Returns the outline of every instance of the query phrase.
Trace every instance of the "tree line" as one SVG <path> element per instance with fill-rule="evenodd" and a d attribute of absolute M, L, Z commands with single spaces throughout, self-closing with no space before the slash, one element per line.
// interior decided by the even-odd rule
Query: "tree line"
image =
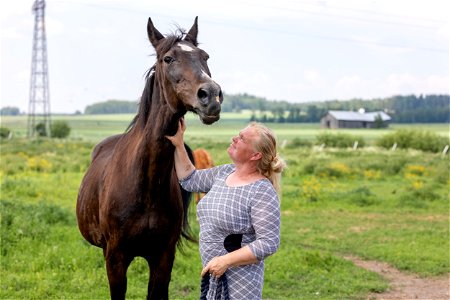
<path fill-rule="evenodd" d="M 319 102 L 313 102 L 293 103 L 285 101 L 272 101 L 244 93 L 245 94 L 225 94 L 222 109 L 223 112 L 239 112 L 243 110 L 248 110 L 252 111 L 251 120 L 264 122 L 293 123 L 308 122 L 312 123 L 319 122 L 322 117 L 330 110 L 356 111 L 361 108 L 364 108 L 366 112 L 378 111 L 382 111 L 391 116 L 392 122 L 399 123 L 449 123 L 450 113 L 450 95 L 417 95 L 396 96 L 366 100 L 362 99 L 340 100 L 331 100 Z M 107 114 L 136 113 L 138 109 L 138 101 L 109 100 L 90 105 L 85 108 L 84 114 Z M 19 114 L 19 109 L 12 107 L 5 107 L 0 110 L 0 115 L 15 115 Z"/>
<path fill-rule="evenodd" d="M 396 96 L 385 98 L 366 100 L 362 99 L 340 100 L 332 100 L 319 102 L 292 103 L 285 101 L 269 101 L 265 99 L 245 94 L 231 95 L 225 98 L 223 106 L 223 111 L 231 111 L 238 112 L 244 109 L 250 109 L 252 112 L 252 120 L 267 122 L 276 122 L 280 123 L 287 122 L 319 122 L 322 117 L 326 115 L 329 110 L 358 111 L 361 107 L 367 112 L 382 111 L 388 114 L 392 118 L 392 122 L 399 123 L 449 123 L 450 113 L 450 95 L 420 95 Z"/>

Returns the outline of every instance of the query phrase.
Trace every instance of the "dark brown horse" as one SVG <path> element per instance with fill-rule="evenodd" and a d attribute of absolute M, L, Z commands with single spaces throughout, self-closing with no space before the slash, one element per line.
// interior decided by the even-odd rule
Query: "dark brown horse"
<path fill-rule="evenodd" d="M 180 29 L 177 33 L 164 37 L 155 27 L 149 17 L 147 28 L 148 37 L 156 52 L 157 61 L 148 73 L 138 112 L 130 126 L 125 133 L 107 138 L 96 146 L 92 154 L 92 162 L 81 184 L 77 202 L 77 216 L 79 229 L 86 240 L 103 249 L 110 289 L 111 299 L 125 299 L 127 283 L 126 272 L 133 259 L 138 256 L 147 260 L 150 270 L 147 299 L 167 299 L 170 279 L 177 243 L 184 232 L 183 221 L 186 217 L 187 204 L 183 203 L 182 194 L 174 169 L 174 148 L 164 135 L 172 135 L 176 132 L 179 120 L 188 110 L 197 113 L 204 124 L 211 124 L 219 119 L 223 97 L 220 86 L 213 81 L 207 64 L 208 54 L 197 47 L 197 17 L 192 27 L 187 33 Z"/>

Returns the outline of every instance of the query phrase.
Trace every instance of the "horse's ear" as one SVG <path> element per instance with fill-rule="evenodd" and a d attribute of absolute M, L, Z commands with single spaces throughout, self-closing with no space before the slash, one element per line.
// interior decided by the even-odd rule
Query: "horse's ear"
<path fill-rule="evenodd" d="M 164 37 L 154 26 L 150 17 L 149 16 L 147 27 L 148 37 L 153 46 L 156 48 L 159 43 Z"/>
<path fill-rule="evenodd" d="M 189 42 L 196 46 L 198 45 L 197 39 L 198 31 L 198 15 L 195 19 L 193 26 L 191 28 L 187 34 L 184 40 Z"/>

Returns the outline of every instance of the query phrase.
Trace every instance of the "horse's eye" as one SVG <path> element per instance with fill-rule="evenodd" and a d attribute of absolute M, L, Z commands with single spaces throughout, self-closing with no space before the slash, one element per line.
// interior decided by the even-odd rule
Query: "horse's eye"
<path fill-rule="evenodd" d="M 174 61 L 174 58 L 173 58 L 169 56 L 165 56 L 163 60 L 164 60 L 165 63 L 169 64 Z"/>

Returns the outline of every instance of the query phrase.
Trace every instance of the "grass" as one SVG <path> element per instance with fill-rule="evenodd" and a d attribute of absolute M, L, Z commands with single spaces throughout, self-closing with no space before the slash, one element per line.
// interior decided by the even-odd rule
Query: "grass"
<path fill-rule="evenodd" d="M 266 260 L 264 299 L 365 299 L 368 293 L 386 291 L 388 283 L 377 274 L 359 268 L 341 257 L 348 254 L 355 255 L 365 259 L 384 261 L 403 271 L 426 277 L 442 276 L 449 273 L 449 189 L 448 157 L 416 151 L 387 151 L 371 147 L 357 150 L 344 149 L 286 148 L 279 150 L 289 166 L 283 177 L 281 246 L 278 252 Z M 81 179 L 89 163 L 92 148 L 101 135 L 123 131 L 130 117 L 90 119 L 91 124 L 83 125 L 85 116 L 78 116 L 71 120 L 80 134 L 77 138 L 63 141 L 42 139 L 30 140 L 17 138 L 1 141 L 0 177 L 1 181 L 1 240 L 0 299 L 109 299 L 109 292 L 102 250 L 89 245 L 79 234 L 75 217 L 76 198 Z M 206 129 L 189 115 L 186 139 L 192 148 L 204 147 L 211 153 L 216 164 L 229 162 L 225 150 L 232 136 L 247 123 L 230 119 Z M 170 299 L 198 299 L 201 266 L 197 244 L 187 244 L 183 253 L 177 252 L 170 288 Z M 128 273 L 128 299 L 144 299 L 146 294 L 148 275 L 147 263 L 138 257 L 132 264 Z M 296 126 L 272 125 L 279 138 L 292 139 L 300 135 L 314 137 L 318 130 L 313 124 Z M 195 204 L 190 207 L 190 218 L 194 233 L 199 233 L 195 215 Z M 374 138 L 380 133 L 374 130 Z M 99 128 L 92 126 L 98 122 Z"/>
<path fill-rule="evenodd" d="M 72 129 L 70 138 L 98 142 L 105 137 L 124 132 L 132 120 L 135 115 L 129 114 L 122 114 L 120 115 L 58 115 L 52 116 L 52 120 L 63 120 L 67 122 Z M 193 137 L 206 137 L 213 138 L 220 141 L 229 141 L 231 137 L 248 124 L 250 117 L 248 112 L 241 113 L 222 113 L 221 118 L 219 121 L 209 126 L 205 126 L 199 121 L 197 116 L 192 113 L 186 115 L 187 124 L 189 127 L 187 134 Z M 376 130 L 358 129 L 354 129 L 332 130 L 332 132 L 343 132 L 343 133 L 362 137 L 367 141 L 371 142 L 383 135 L 398 129 L 409 129 L 413 128 L 427 130 L 443 136 L 450 137 L 450 133 L 448 124 L 391 124 L 390 128 Z M 326 131 L 320 128 L 319 123 L 287 123 L 283 124 L 273 123 L 269 123 L 270 127 L 276 131 L 278 139 L 281 141 L 285 140 L 290 141 L 295 138 L 312 141 L 320 133 Z M 1 116 L 1 126 L 12 129 L 16 137 L 26 137 L 27 127 L 27 116 Z"/>

